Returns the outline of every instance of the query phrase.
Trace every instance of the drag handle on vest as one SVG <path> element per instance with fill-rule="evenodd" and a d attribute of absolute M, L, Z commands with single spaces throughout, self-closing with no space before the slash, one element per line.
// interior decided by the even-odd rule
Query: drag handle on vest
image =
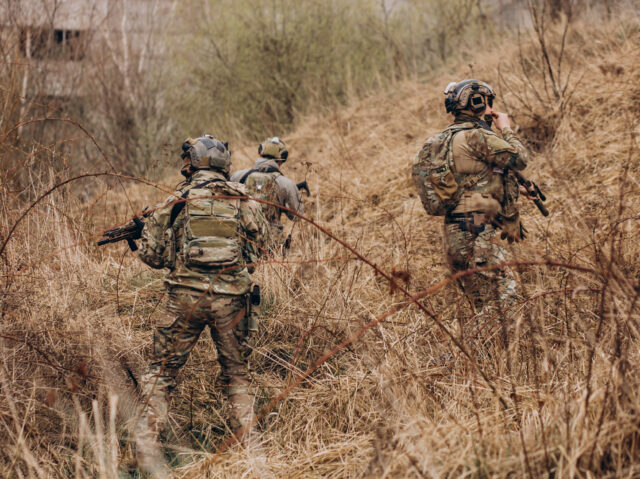
<path fill-rule="evenodd" d="M 520 171 L 513 169 L 510 171 L 512 171 L 519 184 L 524 187 L 527 191 L 527 193 L 543 216 L 549 216 L 549 212 L 542 202 L 546 201 L 546 197 L 541 191 L 537 184 L 532 181 L 527 179 Z"/>
<path fill-rule="evenodd" d="M 136 251 L 138 248 L 134 240 L 140 239 L 142 236 L 142 232 L 144 228 L 144 223 L 140 217 L 136 217 L 123 226 L 111 229 L 103 233 L 103 239 L 97 242 L 98 247 L 109 243 L 113 243 L 126 240 L 131 251 Z"/>
<path fill-rule="evenodd" d="M 310 196 L 310 190 L 308 184 L 306 180 L 303 181 L 298 183 L 297 182 L 296 186 L 299 191 L 305 191 L 307 196 Z"/>

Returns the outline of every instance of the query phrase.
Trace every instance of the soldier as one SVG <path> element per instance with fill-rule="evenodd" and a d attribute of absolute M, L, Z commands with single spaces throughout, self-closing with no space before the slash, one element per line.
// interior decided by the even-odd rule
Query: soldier
<path fill-rule="evenodd" d="M 166 423 L 169 393 L 176 387 L 176 377 L 203 330 L 208 326 L 217 349 L 221 372 L 219 379 L 226 388 L 229 403 L 231 427 L 234 433 L 248 431 L 252 428 L 254 396 L 252 392 L 247 362 L 248 348 L 245 342 L 248 326 L 250 275 L 268 238 L 268 225 L 257 202 L 241 197 L 246 195 L 244 186 L 228 181 L 231 160 L 228 146 L 208 134 L 196 139 L 189 139 L 182 145 L 184 165 L 182 172 L 187 178 L 185 185 L 163 203 L 155 207 L 145 223 L 139 253 L 140 259 L 153 268 L 166 268 L 170 271 L 165 281 L 168 288 L 169 310 L 178 317 L 171 325 L 156 328 L 151 361 L 142 381 L 144 407 L 137 431 L 137 442 L 144 445 L 145 437 L 153 443 Z"/>
<path fill-rule="evenodd" d="M 299 191 L 295 183 L 281 173 L 280 169 L 288 157 L 288 151 L 284 142 L 276 136 L 266 140 L 259 145 L 258 152 L 260 156 L 256 161 L 253 168 L 238 171 L 232 174 L 231 180 L 241 183 L 246 184 L 248 193 L 253 197 L 279 205 L 299 214 L 303 214 L 304 210 Z M 283 211 L 289 219 L 295 221 L 299 219 L 293 213 L 262 202 L 263 212 L 270 225 L 272 239 L 276 245 L 282 245 L 285 241 L 282 222 L 280 218 Z"/>
<path fill-rule="evenodd" d="M 502 237 L 510 242 L 523 240 L 526 231 L 522 225 L 516 203 L 519 195 L 519 187 L 510 169 L 523 170 L 527 164 L 526 150 L 511 128 L 508 115 L 492 110 L 495 93 L 488 84 L 474 79 L 448 84 L 444 94 L 446 111 L 454 115 L 454 122 L 441 133 L 429 139 L 414 160 L 413 176 L 425 209 L 432 214 L 444 216 L 444 247 L 451 272 L 456 273 L 475 268 L 492 267 L 506 261 L 506 250 L 495 238 L 496 228 L 500 228 Z M 517 298 L 515 279 L 510 271 L 500 268 L 460 277 L 459 284 L 477 312 L 495 306 L 513 304 Z M 502 135 L 492 132 L 491 121 Z"/>

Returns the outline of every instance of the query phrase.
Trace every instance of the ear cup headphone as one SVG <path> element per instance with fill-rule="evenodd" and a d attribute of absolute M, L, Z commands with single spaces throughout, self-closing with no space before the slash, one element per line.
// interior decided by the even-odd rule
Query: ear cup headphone
<path fill-rule="evenodd" d="M 468 105 L 469 107 L 475 114 L 485 109 L 487 105 L 484 96 L 480 94 L 474 94 L 469 97 Z"/>

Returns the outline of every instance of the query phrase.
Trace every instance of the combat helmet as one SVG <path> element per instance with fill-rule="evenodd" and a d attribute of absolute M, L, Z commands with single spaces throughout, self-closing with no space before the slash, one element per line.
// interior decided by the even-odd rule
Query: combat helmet
<path fill-rule="evenodd" d="M 259 145 L 258 152 L 261 157 L 271 159 L 286 161 L 288 157 L 288 152 L 286 144 L 282 140 L 277 137 L 272 137 L 274 138 L 269 138 Z"/>
<path fill-rule="evenodd" d="M 210 169 L 217 170 L 228 176 L 230 171 L 231 161 L 231 154 L 228 148 L 228 143 L 224 143 L 210 135 L 206 134 L 196 139 L 188 138 L 182 145 L 182 152 L 181 157 L 185 162 L 183 169 L 187 168 L 193 171 L 201 169 Z"/>
<path fill-rule="evenodd" d="M 495 93 L 491 86 L 485 82 L 474 79 L 467 79 L 462 81 L 449 83 L 444 91 L 446 113 L 455 113 L 468 109 L 474 113 L 478 113 L 484 110 L 488 106 L 492 107 Z"/>

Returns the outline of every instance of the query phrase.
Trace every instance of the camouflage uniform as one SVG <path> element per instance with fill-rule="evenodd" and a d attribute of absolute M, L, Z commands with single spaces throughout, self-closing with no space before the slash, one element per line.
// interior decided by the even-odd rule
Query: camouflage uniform
<path fill-rule="evenodd" d="M 275 181 L 276 189 L 274 196 L 274 202 L 299 214 L 304 214 L 304 207 L 298 189 L 293 181 L 282 174 L 275 160 L 266 158 L 258 158 L 252 168 L 238 171 L 231 175 L 231 181 L 240 181 L 245 175 L 251 171 L 267 173 L 273 176 Z M 283 213 L 291 220 L 296 221 L 299 217 L 286 210 L 275 208 L 270 208 L 263 204 L 263 209 L 270 226 L 272 240 L 277 244 L 282 244 L 284 241 L 283 226 L 281 220 L 281 214 Z"/>
<path fill-rule="evenodd" d="M 268 225 L 257 202 L 245 199 L 198 200 L 204 196 L 217 195 L 238 196 L 245 195 L 244 186 L 228 182 L 221 172 L 210 170 L 197 170 L 187 185 L 156 207 L 146 222 L 142 237 L 139 254 L 140 258 L 153 268 L 170 268 L 165 281 L 169 291 L 169 310 L 178 317 L 170 326 L 158 327 L 154 335 L 152 358 L 143 380 L 143 396 L 148 405 L 142 416 L 152 433 L 161 430 L 167 418 L 168 395 L 176 385 L 176 377 L 203 330 L 208 326 L 217 349 L 221 370 L 220 381 L 226 388 L 229 399 L 232 426 L 235 430 L 252 422 L 254 396 L 250 389 L 250 379 L 246 358 L 248 351 L 244 341 L 247 331 L 247 304 L 251 281 L 247 264 L 256 263 L 268 238 Z M 239 228 L 235 237 L 240 236 L 243 261 L 231 267 L 207 267 L 207 255 L 200 250 L 203 259 L 200 267 L 187 266 L 185 259 L 193 250 L 185 251 L 186 222 L 189 218 L 188 205 L 175 216 L 174 205 L 189 189 L 194 195 L 187 193 L 187 202 L 192 208 L 215 209 L 234 212 Z M 217 249 L 213 248 L 206 254 L 215 254 Z M 212 208 L 211 201 L 217 201 Z M 172 213 L 175 219 L 171 225 Z"/>
<path fill-rule="evenodd" d="M 450 269 L 454 273 L 476 268 L 489 267 L 505 262 L 508 256 L 506 249 L 496 240 L 494 227 L 490 224 L 479 225 L 480 232 L 465 231 L 458 218 L 470 213 L 472 208 L 467 201 L 471 194 L 477 192 L 484 196 L 488 196 L 498 201 L 501 208 L 499 215 L 507 221 L 518 217 L 517 202 L 519 189 L 516 181 L 508 172 L 508 168 L 525 169 L 527 162 L 526 150 L 510 128 L 503 128 L 501 138 L 495 133 L 478 117 L 461 113 L 450 127 L 466 127 L 454 135 L 451 145 L 457 183 L 461 189 L 462 197 L 457 207 L 445 217 L 444 234 L 444 245 Z M 515 279 L 510 271 L 503 269 L 497 269 L 462 277 L 458 282 L 478 311 L 494 300 L 498 300 L 503 304 L 513 304 L 517 299 Z"/>

